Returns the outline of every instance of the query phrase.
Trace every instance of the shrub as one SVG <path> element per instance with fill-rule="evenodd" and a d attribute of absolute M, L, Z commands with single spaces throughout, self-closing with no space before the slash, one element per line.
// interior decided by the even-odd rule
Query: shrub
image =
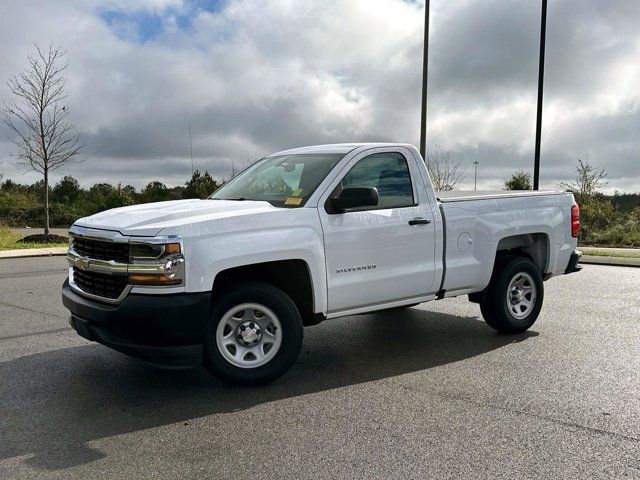
<path fill-rule="evenodd" d="M 0 189 L 0 218 L 2 222 L 8 225 L 19 225 L 23 226 L 36 224 L 40 219 L 40 224 L 43 223 L 42 219 L 44 216 L 40 202 L 33 193 L 28 193 L 22 189 L 6 188 Z"/>
<path fill-rule="evenodd" d="M 590 197 L 585 197 L 579 203 L 580 209 L 581 231 L 581 238 L 586 242 L 591 241 L 591 236 L 596 232 L 605 230 L 616 221 L 617 215 L 610 200 L 607 199 L 602 196 L 594 196 Z"/>

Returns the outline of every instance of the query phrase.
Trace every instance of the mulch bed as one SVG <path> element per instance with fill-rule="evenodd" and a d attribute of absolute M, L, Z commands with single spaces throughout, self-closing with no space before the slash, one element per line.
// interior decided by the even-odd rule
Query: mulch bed
<path fill-rule="evenodd" d="M 16 243 L 40 243 L 44 244 L 49 243 L 64 243 L 68 242 L 68 238 L 64 236 L 52 234 L 47 235 L 41 234 L 32 234 L 21 239 Z"/>

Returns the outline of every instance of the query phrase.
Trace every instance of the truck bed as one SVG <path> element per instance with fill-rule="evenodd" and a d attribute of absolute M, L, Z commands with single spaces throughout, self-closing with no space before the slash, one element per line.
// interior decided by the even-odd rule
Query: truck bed
<path fill-rule="evenodd" d="M 435 191 L 438 201 L 444 203 L 496 199 L 540 196 L 557 195 L 563 195 L 567 193 L 562 191 L 534 191 L 530 190 L 508 191 L 501 190 L 481 191 L 467 191 L 458 190 L 454 191 Z"/>

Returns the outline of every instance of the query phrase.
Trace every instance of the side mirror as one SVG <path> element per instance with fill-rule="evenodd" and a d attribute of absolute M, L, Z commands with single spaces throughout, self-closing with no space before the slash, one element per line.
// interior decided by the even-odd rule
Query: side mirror
<path fill-rule="evenodd" d="M 348 209 L 370 206 L 377 206 L 379 201 L 379 196 L 376 188 L 364 187 L 346 187 L 341 192 L 339 196 L 330 199 L 330 204 L 334 213 L 341 213 Z"/>

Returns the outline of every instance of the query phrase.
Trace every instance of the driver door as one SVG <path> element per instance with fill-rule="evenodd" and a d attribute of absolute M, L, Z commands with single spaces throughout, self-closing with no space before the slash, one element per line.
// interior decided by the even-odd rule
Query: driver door
<path fill-rule="evenodd" d="M 416 193 L 418 188 L 424 188 L 418 173 L 414 158 L 408 151 L 395 150 L 370 154 L 364 153 L 354 158 L 328 190 L 319 207 L 319 211 L 324 235 L 328 290 L 328 313 L 338 312 L 424 296 L 432 293 L 435 275 L 435 231 L 432 212 L 427 200 L 420 202 Z M 326 201 L 347 186 L 374 187 L 378 190 L 379 202 L 377 206 L 354 209 L 341 213 L 329 213 L 325 207 Z"/>

